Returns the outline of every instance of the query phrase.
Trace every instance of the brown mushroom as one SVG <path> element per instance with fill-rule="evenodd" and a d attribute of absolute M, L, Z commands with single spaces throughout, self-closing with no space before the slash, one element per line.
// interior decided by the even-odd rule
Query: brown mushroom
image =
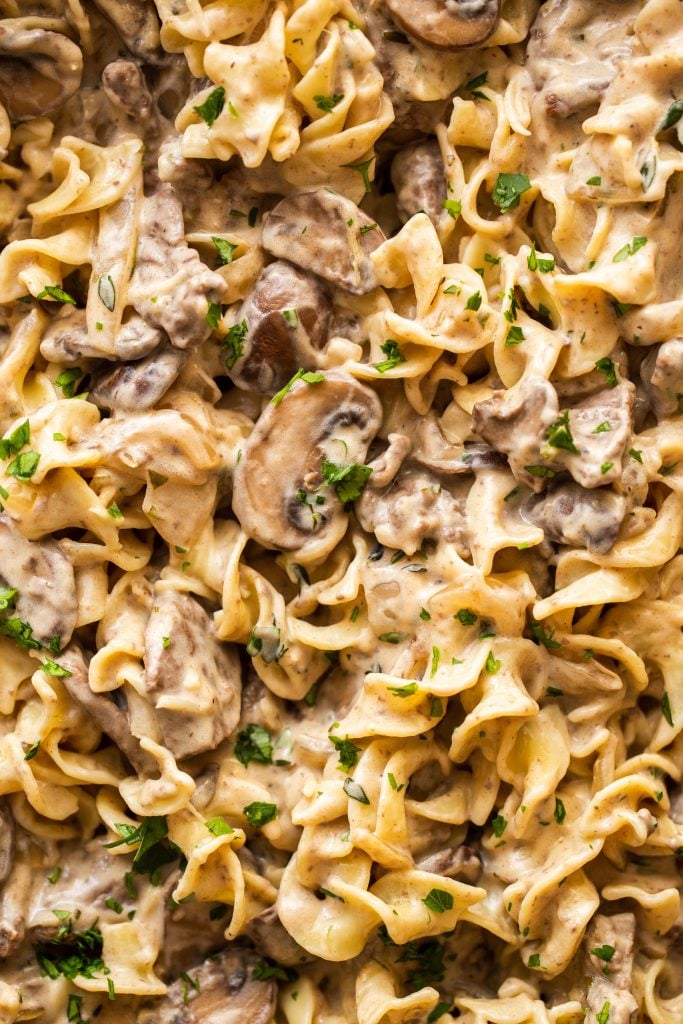
<path fill-rule="evenodd" d="M 386 5 L 393 18 L 409 35 L 432 46 L 449 49 L 473 46 L 483 43 L 493 32 L 498 22 L 500 9 L 500 0 L 422 0 L 418 3 L 413 0 L 386 0 Z"/>
<path fill-rule="evenodd" d="M 99 373 L 94 374 L 94 382 L 90 388 L 90 398 L 98 407 L 110 410 L 123 410 L 134 411 L 150 409 L 161 399 L 178 377 L 186 359 L 186 354 L 168 345 L 162 345 L 141 361 L 123 363 Z"/>
<path fill-rule="evenodd" d="M 350 200 L 325 187 L 296 193 L 277 204 L 264 220 L 262 239 L 263 247 L 274 256 L 288 260 L 305 270 L 309 270 L 333 284 L 354 294 L 365 294 L 379 286 L 369 254 L 385 240 L 382 230 Z"/>
<path fill-rule="evenodd" d="M 77 623 L 78 605 L 73 565 L 56 541 L 29 541 L 19 532 L 8 515 L 0 515 L 0 576 L 10 588 L 17 590 L 14 610 L 8 618 L 17 618 L 30 625 L 34 639 L 47 646 L 55 637 L 62 648 L 69 641 Z"/>
<path fill-rule="evenodd" d="M 313 538 L 336 537 L 345 524 L 344 504 L 362 491 L 371 470 L 359 470 L 371 441 L 379 429 L 382 413 L 379 400 L 373 391 L 345 373 L 333 371 L 316 380 L 299 379 L 280 400 L 268 405 L 248 440 L 234 476 L 233 508 L 245 531 L 265 547 L 284 550 L 297 549 Z M 322 475 L 323 460 L 338 467 L 349 467 L 345 481 L 350 482 L 349 474 L 354 474 L 358 486 L 344 488 L 341 481 L 326 483 Z"/>
<path fill-rule="evenodd" d="M 156 65 L 168 63 L 169 59 L 161 47 L 159 23 L 154 3 L 142 3 L 138 0 L 94 0 L 94 4 L 110 21 L 130 52 L 146 63 Z"/>
<path fill-rule="evenodd" d="M 85 310 L 65 305 L 47 326 L 41 342 L 41 354 L 47 361 L 72 364 L 84 358 L 104 358 L 112 360 L 130 360 L 141 359 L 157 348 L 163 337 L 162 331 L 149 325 L 138 315 L 133 312 L 121 326 L 115 339 L 113 354 L 103 347 L 97 333 L 90 337 L 87 330 Z"/>
<path fill-rule="evenodd" d="M 133 118 L 140 122 L 147 121 L 154 110 L 154 102 L 148 88 L 141 70 L 136 63 L 130 60 L 119 59 L 110 63 L 103 69 L 102 76 L 103 91 L 114 105 L 121 110 L 129 117 Z"/>
<path fill-rule="evenodd" d="M 171 590 L 160 590 L 155 595 L 154 604 L 145 635 L 146 691 L 156 704 L 156 717 L 165 745 L 178 760 L 218 747 L 219 743 L 233 732 L 239 720 L 241 703 L 241 677 L 239 661 L 233 648 L 217 641 L 212 621 L 198 602 L 186 594 Z"/>
<path fill-rule="evenodd" d="M 8 19 L 0 22 L 0 98 L 12 120 L 17 121 L 29 120 L 53 112 L 63 105 L 80 87 L 83 68 L 82 52 L 77 45 L 60 33 L 29 27 L 35 19 Z"/>
<path fill-rule="evenodd" d="M 264 269 L 238 312 L 238 331 L 246 331 L 244 338 L 227 348 L 227 363 L 231 379 L 239 388 L 271 395 L 282 388 L 300 367 L 312 370 L 319 365 L 318 353 L 326 343 L 331 310 L 330 300 L 324 287 L 314 276 L 283 261 L 276 261 Z"/>
<path fill-rule="evenodd" d="M 185 978 L 180 978 L 170 986 L 165 996 L 143 1005 L 136 1016 L 136 1024 L 269 1024 L 274 1018 L 276 1004 L 277 986 L 273 980 L 262 981 L 254 978 L 253 973 L 258 957 L 244 948 L 233 946 L 224 952 L 206 960 L 197 968 L 190 968 Z"/>

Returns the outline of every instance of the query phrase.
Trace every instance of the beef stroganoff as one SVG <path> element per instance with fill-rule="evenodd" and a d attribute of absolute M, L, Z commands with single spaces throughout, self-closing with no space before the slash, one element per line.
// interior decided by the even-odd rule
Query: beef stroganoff
<path fill-rule="evenodd" d="M 0 0 L 0 662 L 0 1022 L 140 1024 L 679 1024 L 683 1019 L 681 887 L 683 856 L 683 419 L 683 4 L 678 0 L 66 0 Z"/>

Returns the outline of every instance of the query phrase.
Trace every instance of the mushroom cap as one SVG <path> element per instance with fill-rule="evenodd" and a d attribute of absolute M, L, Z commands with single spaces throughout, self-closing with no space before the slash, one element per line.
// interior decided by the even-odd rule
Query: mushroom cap
<path fill-rule="evenodd" d="M 243 353 L 228 372 L 237 387 L 272 395 L 282 388 L 300 367 L 312 369 L 318 366 L 317 352 L 325 346 L 332 305 L 325 288 L 315 276 L 279 259 L 265 268 L 242 305 L 238 317 L 239 322 L 246 321 L 249 328 L 244 340 Z"/>
<path fill-rule="evenodd" d="M 297 381 L 278 404 L 270 403 L 261 416 L 248 440 L 234 474 L 233 509 L 244 530 L 267 549 L 296 550 L 310 542 L 321 548 L 337 542 L 346 528 L 346 515 L 334 489 L 322 483 L 321 466 L 324 458 L 337 463 L 363 463 L 370 443 L 381 425 L 382 413 L 380 401 L 373 391 L 345 373 L 330 370 L 321 382 L 309 384 L 302 380 Z M 313 504 L 296 498 L 303 488 Z M 324 498 L 321 504 L 316 503 L 316 496 Z"/>
<path fill-rule="evenodd" d="M 415 38 L 434 47 L 445 48 L 458 48 L 478 45 L 487 39 L 496 28 L 500 10 L 500 0 L 421 0 L 417 3 L 413 0 L 386 0 L 386 6 L 395 20 L 404 30 Z"/>
<path fill-rule="evenodd" d="M 327 188 L 319 188 L 299 192 L 283 199 L 273 208 L 263 222 L 262 246 L 275 257 L 288 260 L 304 269 L 309 270 L 335 285 L 354 294 L 367 294 L 379 285 L 369 254 L 385 240 L 382 230 L 349 199 Z"/>
<path fill-rule="evenodd" d="M 134 362 L 121 363 L 112 368 L 108 366 L 105 371 L 95 374 L 95 382 L 90 389 L 90 398 L 100 408 L 111 410 L 118 409 L 131 411 L 146 410 L 156 405 L 176 380 L 186 360 L 186 354 L 168 345 L 161 345 L 144 359 Z"/>
<path fill-rule="evenodd" d="M 13 122 L 28 120 L 50 113 L 63 105 L 80 87 L 83 68 L 82 52 L 75 43 L 59 33 L 36 28 L 22 27 L 36 19 L 6 19 L 0 23 L 0 98 Z"/>

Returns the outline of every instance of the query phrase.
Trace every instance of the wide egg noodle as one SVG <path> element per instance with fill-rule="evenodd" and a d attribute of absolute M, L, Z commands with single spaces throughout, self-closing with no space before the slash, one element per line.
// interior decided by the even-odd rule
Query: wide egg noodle
<path fill-rule="evenodd" d="M 510 0 L 473 5 L 364 0 L 5 0 L 0 22 L 0 1022 L 98 1020 L 99 1024 L 246 1022 L 265 1024 L 679 1024 L 683 1012 L 679 862 L 683 853 L 683 560 L 683 295 L 680 282 L 683 151 L 683 14 L 679 0 Z M 462 39 L 489 18 L 478 39 Z"/>

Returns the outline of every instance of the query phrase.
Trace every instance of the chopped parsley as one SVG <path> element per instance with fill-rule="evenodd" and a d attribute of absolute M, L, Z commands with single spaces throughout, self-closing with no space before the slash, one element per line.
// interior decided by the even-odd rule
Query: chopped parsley
<path fill-rule="evenodd" d="M 535 477 L 552 479 L 557 475 L 555 471 L 548 467 L 541 465 L 529 465 L 524 467 L 525 471 Z"/>
<path fill-rule="evenodd" d="M 46 659 L 41 665 L 41 670 L 45 673 L 51 676 L 64 678 L 72 676 L 72 672 L 50 659 Z"/>
<path fill-rule="evenodd" d="M 559 417 L 547 430 L 546 437 L 551 445 L 556 448 L 565 450 L 579 455 L 579 451 L 574 442 L 569 423 L 569 413 L 566 409 Z"/>
<path fill-rule="evenodd" d="M 596 1020 L 597 1024 L 608 1024 L 609 1019 L 610 1015 L 610 1001 L 605 1001 L 600 1011 L 596 1015 Z"/>
<path fill-rule="evenodd" d="M 330 734 L 329 738 L 336 750 L 339 756 L 339 770 L 349 772 L 356 766 L 361 749 L 348 738 L 348 736 L 344 739 Z"/>
<path fill-rule="evenodd" d="M 462 608 L 453 616 L 464 626 L 468 626 L 472 625 L 476 622 L 478 617 L 474 612 L 467 608 Z"/>
<path fill-rule="evenodd" d="M 266 729 L 256 724 L 250 724 L 239 733 L 235 746 L 235 756 L 246 768 L 251 761 L 262 764 L 271 764 L 273 747 L 270 735 Z"/>
<path fill-rule="evenodd" d="M 492 195 L 492 200 L 499 208 L 501 212 L 506 212 L 519 206 L 520 196 L 525 192 L 531 189 L 531 183 L 527 175 L 519 173 L 500 173 L 497 178 Z"/>
<path fill-rule="evenodd" d="M 260 828 L 274 820 L 278 817 L 278 809 L 276 804 L 265 802 L 255 801 L 244 807 L 243 812 L 249 824 L 256 828 Z"/>
<path fill-rule="evenodd" d="M 357 171 L 361 175 L 365 191 L 368 194 L 371 190 L 371 184 L 369 174 L 369 168 L 375 159 L 374 155 L 366 161 L 358 163 L 347 163 L 340 166 Z"/>
<path fill-rule="evenodd" d="M 380 347 L 387 358 L 385 360 L 372 364 L 374 368 L 378 370 L 378 372 L 383 373 L 394 368 L 401 363 L 406 361 L 406 357 L 402 354 L 396 341 L 392 339 L 387 339 Z"/>
<path fill-rule="evenodd" d="M 218 328 L 222 315 L 222 310 L 220 304 L 214 302 L 209 300 L 207 313 L 205 318 L 210 327 L 214 330 Z"/>
<path fill-rule="evenodd" d="M 205 122 L 210 127 L 212 126 L 223 110 L 225 103 L 225 90 L 221 85 L 213 90 L 201 104 L 192 108 Z"/>
<path fill-rule="evenodd" d="M 120 509 L 116 502 L 112 502 L 108 508 L 107 507 L 107 512 L 109 516 L 115 519 L 123 518 L 123 514 Z"/>
<path fill-rule="evenodd" d="M 421 901 L 426 907 L 434 912 L 441 914 L 448 910 L 452 909 L 454 905 L 454 899 L 451 893 L 441 889 L 433 888 Z"/>
<path fill-rule="evenodd" d="M 531 955 L 528 959 L 528 966 L 531 968 L 540 968 L 541 964 L 540 959 L 540 954 L 536 953 Z"/>
<path fill-rule="evenodd" d="M 217 266 L 222 266 L 231 264 L 233 260 L 233 254 L 238 245 L 229 242 L 217 236 L 211 236 L 211 240 L 217 253 Z"/>
<path fill-rule="evenodd" d="M 670 703 L 669 693 L 665 692 L 661 702 L 661 708 L 664 718 L 672 728 L 674 723 Z"/>
<path fill-rule="evenodd" d="M 29 623 L 17 618 L 0 620 L 0 634 L 4 635 L 12 639 L 20 646 L 34 650 L 39 650 L 44 646 L 33 636 L 32 629 Z"/>
<path fill-rule="evenodd" d="M 16 455 L 30 440 L 30 425 L 28 419 L 21 424 L 5 439 L 0 439 L 0 458 L 7 459 L 12 455 Z"/>
<path fill-rule="evenodd" d="M 487 83 L 488 74 L 488 70 L 486 70 L 469 80 L 463 87 L 464 89 L 468 90 L 477 98 L 490 102 L 490 97 L 481 91 L 479 87 Z"/>
<path fill-rule="evenodd" d="M 643 236 L 634 236 L 631 241 L 618 250 L 612 258 L 612 262 L 616 263 L 621 262 L 633 255 L 647 244 L 648 239 Z"/>
<path fill-rule="evenodd" d="M 602 182 L 601 176 L 593 176 L 586 180 L 586 184 L 590 186 L 601 186 Z"/>
<path fill-rule="evenodd" d="M 280 403 L 288 393 L 297 381 L 301 380 L 310 385 L 320 383 L 325 380 L 324 374 L 316 372 L 299 369 L 285 386 L 272 398 L 271 402 L 276 405 Z"/>
<path fill-rule="evenodd" d="M 225 362 L 227 369 L 232 369 L 238 359 L 243 355 L 244 347 L 244 340 L 248 330 L 248 324 L 245 318 L 240 323 L 232 326 L 222 340 L 222 347 L 226 349 Z"/>
<path fill-rule="evenodd" d="M 103 275 L 99 278 L 98 285 L 98 295 L 104 306 L 110 311 L 114 311 L 116 300 L 116 292 L 114 283 L 110 275 Z"/>
<path fill-rule="evenodd" d="M 509 329 L 504 343 L 506 347 L 514 346 L 520 344 L 525 338 L 525 336 L 522 328 L 518 326 L 511 326 Z"/>
<path fill-rule="evenodd" d="M 282 315 L 290 328 L 291 329 L 295 329 L 299 324 L 299 319 L 297 309 L 292 308 L 282 310 Z"/>
<path fill-rule="evenodd" d="M 315 95 L 313 98 L 316 105 L 319 109 L 326 113 L 330 113 L 338 103 L 340 103 L 344 98 L 344 94 L 333 94 L 329 96 Z"/>
<path fill-rule="evenodd" d="M 182 853 L 168 838 L 168 824 L 165 816 L 150 816 L 143 819 L 140 825 L 135 827 L 125 823 L 116 823 L 114 827 L 121 838 L 109 844 L 105 844 L 106 848 L 114 848 L 124 844 L 130 846 L 137 846 L 133 859 L 133 871 L 138 874 L 148 874 L 152 885 L 161 884 L 161 867 L 178 859 L 184 860 Z"/>
<path fill-rule="evenodd" d="M 101 932 L 95 927 L 82 931 L 73 931 L 70 920 L 59 929 L 55 939 L 36 943 L 34 947 L 42 974 L 56 980 L 60 975 L 71 981 L 78 977 L 93 978 L 98 973 L 109 974 L 109 969 L 102 959 L 103 940 Z"/>
<path fill-rule="evenodd" d="M 665 114 L 657 129 L 659 131 L 664 131 L 676 125 L 683 116 L 683 99 L 677 99 L 670 105 Z"/>
<path fill-rule="evenodd" d="M 452 219 L 456 220 L 461 213 L 462 205 L 459 200 L 445 199 L 442 204 L 443 207 Z"/>
<path fill-rule="evenodd" d="M 373 471 L 371 467 L 354 463 L 346 465 L 339 465 L 324 458 L 321 468 L 321 472 L 324 482 L 329 485 L 333 485 L 338 498 L 344 504 L 358 500 L 362 494 Z"/>
<path fill-rule="evenodd" d="M 495 658 L 492 651 L 490 650 L 487 656 L 485 667 L 487 673 L 492 674 L 496 674 L 499 670 L 501 666 L 501 661 Z"/>
<path fill-rule="evenodd" d="M 41 740 L 37 741 L 28 747 L 24 756 L 24 761 L 28 761 L 32 760 L 36 756 L 39 751 L 41 744 Z"/>
<path fill-rule="evenodd" d="M 466 303 L 465 308 L 467 310 L 477 311 L 481 308 L 482 300 L 481 293 L 477 291 L 469 297 Z"/>
<path fill-rule="evenodd" d="M 555 801 L 554 818 L 557 824 L 561 824 L 564 822 L 566 815 L 566 809 L 564 804 L 561 799 L 556 797 Z"/>
<path fill-rule="evenodd" d="M 606 963 L 609 963 L 612 959 L 616 951 L 615 947 L 608 944 L 603 944 L 602 946 L 594 948 L 590 951 L 592 955 L 597 957 Z"/>
<path fill-rule="evenodd" d="M 40 454 L 34 451 L 27 451 L 19 454 L 11 461 L 6 470 L 7 474 L 14 477 L 21 482 L 28 482 L 35 472 L 41 457 Z"/>
<path fill-rule="evenodd" d="M 399 698 L 404 698 L 413 695 L 417 692 L 418 688 L 417 682 L 413 682 L 400 686 L 391 686 L 387 687 L 388 691 Z"/>
<path fill-rule="evenodd" d="M 555 259 L 552 257 L 548 259 L 538 257 L 536 250 L 535 244 L 532 244 L 531 250 L 528 256 L 527 261 L 528 269 L 534 271 L 538 269 L 541 273 L 546 273 L 555 269 Z"/>
<path fill-rule="evenodd" d="M 205 821 L 205 825 L 209 832 L 216 836 L 230 835 L 234 833 L 234 829 L 227 823 L 223 817 L 218 816 Z"/>
<path fill-rule="evenodd" d="M 491 825 L 493 833 L 496 838 L 501 838 L 506 830 L 508 822 L 502 815 L 498 814 L 492 819 Z"/>
<path fill-rule="evenodd" d="M 384 643 L 395 645 L 399 644 L 407 635 L 405 632 L 391 631 L 382 634 L 378 636 L 379 640 Z"/>
<path fill-rule="evenodd" d="M 287 982 L 295 980 L 297 976 L 296 972 L 290 968 L 285 968 L 277 964 L 273 964 L 263 960 L 256 963 L 252 971 L 252 978 L 263 981 L 271 979 L 275 979 Z"/>
<path fill-rule="evenodd" d="M 72 296 L 59 286 L 53 285 L 46 285 L 43 289 L 36 297 L 38 299 L 50 299 L 64 304 L 68 304 L 76 306 L 76 301 Z"/>
<path fill-rule="evenodd" d="M 543 624 L 536 622 L 532 622 L 529 627 L 534 640 L 537 644 L 545 646 L 548 649 L 557 649 L 561 647 L 561 644 L 553 639 L 554 634 L 554 630 L 547 630 Z"/>

